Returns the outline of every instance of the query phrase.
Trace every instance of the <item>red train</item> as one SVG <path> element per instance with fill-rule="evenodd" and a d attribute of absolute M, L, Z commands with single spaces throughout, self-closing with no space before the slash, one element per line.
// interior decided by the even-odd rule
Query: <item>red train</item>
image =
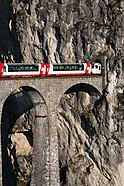
<path fill-rule="evenodd" d="M 0 63 L 0 77 L 14 77 L 31 76 L 74 76 L 91 75 L 96 75 L 94 74 L 100 75 L 102 72 L 101 64 L 99 63 L 90 64 L 92 63 L 73 64 L 47 64 L 43 63 L 39 64 L 33 64 L 15 63 Z"/>

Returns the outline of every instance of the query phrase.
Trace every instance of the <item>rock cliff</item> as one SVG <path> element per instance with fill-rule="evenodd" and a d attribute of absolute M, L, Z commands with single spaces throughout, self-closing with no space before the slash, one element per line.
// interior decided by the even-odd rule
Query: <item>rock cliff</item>
<path fill-rule="evenodd" d="M 11 54 L 12 62 L 35 63 L 43 61 L 53 63 L 81 63 L 85 61 L 100 61 L 104 69 L 104 81 L 105 85 L 103 93 L 100 97 L 94 97 L 85 92 L 78 91 L 66 92 L 61 99 L 59 106 L 57 126 L 59 146 L 60 186 L 112 186 L 124 186 L 124 149 L 124 129 L 123 125 L 124 117 L 124 64 L 124 0 L 70 0 L 11 0 L 6 1 L 4 0 L 0 2 L 0 48 L 1 60 L 7 60 L 8 54 Z M 25 162 L 22 168 L 22 174 L 26 174 L 25 179 L 30 177 L 31 168 L 32 144 L 28 142 L 24 135 L 16 133 L 18 128 L 16 126 L 16 132 L 11 135 L 11 144 L 19 144 L 18 137 L 26 144 L 21 152 L 20 148 L 15 149 L 19 154 L 20 162 Z M 16 124 L 23 122 L 24 118 L 20 118 L 20 121 L 16 121 Z M 26 126 L 22 125 L 23 133 Z M 27 186 L 30 181 L 24 182 Z M 8 154 L 12 151 L 8 148 Z M 27 173 L 24 172 L 27 166 Z M 22 185 L 20 180 L 18 185 Z M 20 166 L 23 164 L 17 162 Z"/>

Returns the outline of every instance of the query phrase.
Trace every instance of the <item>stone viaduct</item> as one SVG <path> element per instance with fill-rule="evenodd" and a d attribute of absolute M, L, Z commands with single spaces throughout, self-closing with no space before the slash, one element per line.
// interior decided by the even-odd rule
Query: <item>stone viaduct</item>
<path fill-rule="evenodd" d="M 1 124 L 0 133 L 2 136 L 2 126 L 7 118 L 7 114 L 3 117 L 4 108 L 7 103 L 10 104 L 9 100 L 12 96 L 16 96 L 13 98 L 18 100 L 15 105 L 17 111 L 16 115 L 18 115 L 17 118 L 24 112 L 28 109 L 35 107 L 36 111 L 36 120 L 40 119 L 37 116 L 41 114 L 43 121 L 39 120 L 40 121 L 38 126 L 35 126 L 36 128 L 34 143 L 33 142 L 34 150 L 34 162 L 35 168 L 34 166 L 35 171 L 34 176 L 32 179 L 33 180 L 31 184 L 32 186 L 36 185 L 41 186 L 39 185 L 46 186 L 59 186 L 59 174 L 58 147 L 58 143 L 56 126 L 57 118 L 57 111 L 60 100 L 64 93 L 75 90 L 80 90 L 84 92 L 88 92 L 91 95 L 96 94 L 100 96 L 102 92 L 103 88 L 103 76 L 96 76 L 98 77 L 92 76 L 94 77 L 58 77 L 36 78 L 15 78 L 7 79 L 9 78 L 0 79 L 0 114 L 1 120 L 0 118 Z M 4 142 L 0 141 L 0 185 L 3 186 L 3 174 L 2 170 L 4 165 L 2 161 L 5 153 L 2 153 L 2 146 Z M 18 97 L 23 97 L 24 94 L 28 95 L 26 99 L 24 99 L 20 102 Z M 19 111 L 20 106 L 23 107 L 24 101 L 26 105 L 27 103 L 27 107 L 21 111 Z M 44 119 L 47 116 L 48 125 Z M 42 113 L 40 113 L 40 108 L 42 108 Z M 45 104 L 45 106 L 42 105 L 43 101 Z M 14 115 L 15 113 L 9 112 Z M 10 111 L 12 106 L 10 105 Z"/>

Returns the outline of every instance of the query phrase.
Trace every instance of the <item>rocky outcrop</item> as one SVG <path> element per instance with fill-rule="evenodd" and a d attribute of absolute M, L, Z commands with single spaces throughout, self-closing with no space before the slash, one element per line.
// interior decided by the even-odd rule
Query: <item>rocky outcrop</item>
<path fill-rule="evenodd" d="M 6 11 L 1 11 L 1 16 L 5 18 L 3 22 L 1 19 L 1 46 L 0 48 L 1 54 L 6 55 L 9 50 L 14 58 L 16 62 L 39 62 L 43 60 L 55 63 L 63 62 L 68 63 L 82 62 L 82 61 L 91 59 L 94 60 L 98 59 L 103 63 L 108 62 L 108 66 L 110 63 L 110 68 L 114 68 L 116 62 L 119 65 L 116 67 L 123 66 L 118 62 L 121 60 L 123 45 L 123 5 L 123 1 L 103 1 L 105 0 L 90 2 L 92 1 L 81 1 L 77 2 L 73 0 L 72 2 L 66 1 L 55 1 L 57 0 L 46 2 L 48 1 L 29 1 L 31 0 L 23 1 L 14 0 L 6 4 L 6 0 L 1 3 L 1 10 L 6 8 Z"/>
<path fill-rule="evenodd" d="M 34 63 L 43 61 L 53 63 L 81 63 L 88 60 L 101 62 L 104 68 L 104 77 L 105 89 L 100 97 L 93 97 L 86 92 L 74 92 L 66 93 L 62 98 L 60 102 L 60 108 L 58 112 L 58 123 L 57 127 L 58 131 L 59 147 L 60 173 L 60 185 L 80 186 L 84 185 L 93 186 L 113 185 L 117 186 L 124 185 L 123 170 L 124 164 L 123 155 L 124 157 L 123 146 L 124 140 L 123 133 L 123 108 L 124 86 L 123 78 L 124 64 L 124 41 L 123 37 L 124 33 L 124 4 L 123 0 L 103 0 L 87 1 L 83 0 L 78 1 L 74 0 L 50 0 L 49 2 L 44 0 L 14 0 L 12 1 L 2 1 L 0 4 L 0 48 L 1 60 L 7 61 L 8 52 L 11 56 L 12 62 Z M 27 145 L 28 153 L 32 154 L 32 146 L 28 144 L 24 136 L 21 134 L 21 138 Z M 32 165 L 25 159 L 23 159 L 23 169 L 27 163 L 29 168 Z M 17 141 L 17 134 L 11 137 L 14 145 Z M 23 123 L 21 117 L 19 122 Z"/>

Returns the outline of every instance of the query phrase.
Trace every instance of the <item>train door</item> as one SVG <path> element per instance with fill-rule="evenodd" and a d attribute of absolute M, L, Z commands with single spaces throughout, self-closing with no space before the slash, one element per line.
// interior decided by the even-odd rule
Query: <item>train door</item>
<path fill-rule="evenodd" d="M 54 75 L 53 70 L 53 64 L 46 64 L 46 76 L 50 76 Z"/>
<path fill-rule="evenodd" d="M 86 65 L 85 74 L 90 75 L 91 73 L 91 64 L 90 63 L 86 63 Z"/>
<path fill-rule="evenodd" d="M 4 63 L 0 63 L 0 77 L 4 76 L 3 75 L 4 69 Z"/>
<path fill-rule="evenodd" d="M 41 64 L 40 71 L 40 75 L 42 76 L 46 76 L 46 64 Z"/>

